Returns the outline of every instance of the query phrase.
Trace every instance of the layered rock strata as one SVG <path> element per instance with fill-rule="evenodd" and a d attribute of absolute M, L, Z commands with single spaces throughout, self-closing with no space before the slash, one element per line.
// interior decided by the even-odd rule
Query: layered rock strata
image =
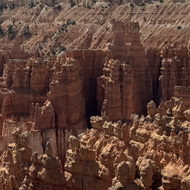
<path fill-rule="evenodd" d="M 93 128 L 85 133 L 80 135 L 78 139 L 72 136 L 70 138 L 70 148 L 67 153 L 67 160 L 65 165 L 65 169 L 72 174 L 72 178 L 76 181 L 80 180 L 83 185 L 79 189 L 86 189 L 85 185 L 87 180 L 91 184 L 97 184 L 90 187 L 93 189 L 108 189 L 112 190 L 121 189 L 156 189 L 161 188 L 166 189 L 188 189 L 189 162 L 188 158 L 189 154 L 189 128 L 188 130 L 189 120 L 188 116 L 189 110 L 185 110 L 183 103 L 180 99 L 172 98 L 171 100 L 164 102 L 157 108 L 152 100 L 147 106 L 148 114 L 146 117 L 142 116 L 141 118 L 137 115 L 133 115 L 133 124 L 122 124 L 121 120 L 116 123 L 108 122 L 106 117 L 92 117 L 91 121 Z"/>
<path fill-rule="evenodd" d="M 90 2 L 72 1 L 64 3 L 59 1 L 42 1 L 38 3 L 30 0 L 26 2 L 16 1 L 8 1 L 8 7 L 0 5 L 0 77 L 0 140 L 0 188 L 4 189 L 54 189 L 58 190 L 107 189 L 113 190 L 120 189 L 189 189 L 189 122 L 190 118 L 189 101 L 189 39 L 189 5 L 182 0 L 158 2 L 154 3 L 150 1 L 136 1 L 94 2 Z M 147 109 L 149 115 L 140 117 L 132 113 L 145 114 Z M 92 117 L 89 123 L 90 116 L 99 114 L 102 116 Z M 25 52 L 33 53 L 34 58 L 26 59 L 32 55 Z M 174 95 L 178 97 L 165 102 Z M 87 126 L 94 128 L 85 132 Z M 112 6 L 115 4 L 126 4 L 119 6 Z M 155 102 L 148 103 L 152 98 Z M 55 55 L 48 59 L 43 58 Z"/>
<path fill-rule="evenodd" d="M 186 86 L 187 88 L 190 84 L 189 77 L 189 51 L 185 48 L 181 48 L 181 49 L 177 51 L 172 49 L 168 49 L 163 51 L 163 58 L 161 61 L 161 66 L 160 71 L 161 69 L 161 74 L 159 78 L 160 84 L 159 88 L 160 92 L 160 97 L 162 100 L 166 100 L 171 98 L 175 93 L 174 92 L 175 86 L 180 86 L 185 89 Z M 181 96 L 183 96 L 182 93 Z"/>
<path fill-rule="evenodd" d="M 24 132 L 20 129 L 13 130 L 13 143 L 8 145 L 8 150 L 4 152 L 0 158 L 0 178 L 3 190 L 13 188 L 20 190 L 24 188 L 33 189 L 37 190 L 48 186 L 49 189 L 60 189 L 85 190 L 90 188 L 94 190 L 99 189 L 107 189 L 111 190 L 126 189 L 163 189 L 167 190 L 172 189 L 185 190 L 189 190 L 189 126 L 189 109 L 186 109 L 180 98 L 172 98 L 171 100 L 164 102 L 157 108 L 153 100 L 147 105 L 148 115 L 140 117 L 135 114 L 132 117 L 132 123 L 112 122 L 105 116 L 101 117 L 99 116 L 91 117 L 91 122 L 93 129 L 88 130 L 77 137 L 71 135 L 69 139 L 69 148 L 67 152 L 65 166 L 61 170 L 61 165 L 59 159 L 53 157 L 53 148 L 50 142 L 46 143 L 45 154 L 39 155 L 35 152 L 32 156 L 32 151 L 28 146 L 28 132 Z"/>
<path fill-rule="evenodd" d="M 146 52 L 140 42 L 139 24 L 134 22 L 123 22 L 112 20 L 112 29 L 109 42 L 103 50 L 75 50 L 60 56 L 54 56 L 48 60 L 44 60 L 40 58 L 20 59 L 9 59 L 5 65 L 0 83 L 1 89 L 0 95 L 1 117 L 1 127 L 2 140 L 6 133 L 2 133 L 3 123 L 8 119 L 27 125 L 29 130 L 36 130 L 41 132 L 42 144 L 42 150 L 50 140 L 54 149 L 54 155 L 59 155 L 62 161 L 65 159 L 65 154 L 68 147 L 68 139 L 71 134 L 77 135 L 84 131 L 87 126 L 90 126 L 89 121 L 90 116 L 99 114 L 107 116 L 113 121 L 121 120 L 124 122 L 129 121 L 131 114 L 135 113 L 142 114 L 146 114 L 146 104 L 153 98 L 158 105 L 160 100 L 166 100 L 173 96 L 176 85 L 184 87 L 189 85 L 188 72 L 188 53 L 187 49 L 183 48 L 183 57 L 180 50 L 170 49 L 164 49 L 160 55 L 153 49 Z"/>
<path fill-rule="evenodd" d="M 41 131 L 43 149 L 49 140 L 55 138 L 52 142 L 56 152 L 63 160 L 68 146 L 67 142 L 70 134 L 79 135 L 89 124 L 89 117 L 102 112 L 102 115 L 107 115 L 113 121 L 120 119 L 124 121 L 129 120 L 131 114 L 135 112 L 140 114 L 146 110 L 145 104 L 153 97 L 152 90 L 152 81 L 155 75 L 149 68 L 151 64 L 146 57 L 142 46 L 140 42 L 139 27 L 138 23 L 113 21 L 112 38 L 113 40 L 108 44 L 106 49 L 97 51 L 93 50 L 77 50 L 69 52 L 65 55 L 52 57 L 48 60 L 44 60 L 40 58 L 31 58 L 26 60 L 18 59 L 9 59 L 6 63 L 0 85 L 1 85 L 0 101 L 2 118 L 2 127 L 4 121 L 8 119 L 18 122 L 24 123 L 29 126 L 28 130 L 37 130 Z M 137 51 L 139 57 L 134 56 Z M 139 87 L 144 85 L 144 89 Z M 143 67 L 139 67 L 142 63 Z M 140 92 L 142 96 L 139 96 Z"/>
<path fill-rule="evenodd" d="M 97 79 L 97 97 L 98 107 L 99 113 L 102 107 L 102 114 L 108 116 L 112 121 L 116 121 L 120 119 L 124 121 L 129 120 L 132 113 L 145 113 L 146 109 L 146 105 L 149 100 L 153 98 L 153 81 L 155 77 L 153 70 L 150 70 L 152 63 L 146 58 L 144 50 L 140 42 L 139 27 L 138 23 L 134 23 L 128 22 L 125 23 L 121 22 L 113 22 L 113 42 L 107 46 L 109 54 L 106 58 L 106 62 L 103 69 L 103 75 Z"/>
<path fill-rule="evenodd" d="M 4 126 L 3 122 L 9 119 L 17 122 L 21 125 L 27 125 L 26 130 L 30 131 L 35 130 L 41 131 L 41 136 L 42 140 L 41 147 L 45 147 L 46 143 L 51 139 L 54 147 L 55 155 L 59 155 L 63 160 L 67 146 L 67 140 L 70 134 L 74 134 L 76 135 L 82 131 L 86 126 L 85 109 L 85 101 L 82 92 L 82 84 L 78 74 L 79 74 L 79 64 L 76 60 L 69 58 L 68 59 L 62 58 L 47 61 L 43 61 L 40 59 L 31 59 L 27 60 L 17 60 L 13 59 L 9 60 L 5 66 L 1 84 L 1 99 L 0 103 L 1 107 L 1 124 L 1 128 L 5 127 L 9 127 L 9 125 Z M 12 133 L 3 132 L 2 137 Z M 8 138 L 11 143 L 11 134 Z M 65 152 L 62 148 L 65 147 Z"/>
<path fill-rule="evenodd" d="M 31 149 L 28 145 L 29 141 L 29 137 L 28 132 L 23 132 L 18 128 L 13 131 L 13 135 L 14 143 L 8 145 L 8 150 L 3 153 L 0 159 L 1 166 L 0 171 L 0 179 L 1 189 L 4 190 L 12 189 L 19 190 L 35 190 L 33 189 L 39 190 L 43 188 L 65 190 L 69 188 L 64 187 L 67 181 L 64 174 L 61 170 L 61 161 L 57 158 L 52 157 L 53 153 L 52 147 L 48 142 L 47 144 L 45 154 L 38 156 L 38 152 L 34 152 L 33 155 Z"/>

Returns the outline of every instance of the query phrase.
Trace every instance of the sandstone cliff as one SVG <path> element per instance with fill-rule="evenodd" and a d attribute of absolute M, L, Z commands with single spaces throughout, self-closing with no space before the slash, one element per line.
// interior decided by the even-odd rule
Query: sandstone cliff
<path fill-rule="evenodd" d="M 145 51 L 141 43 L 139 30 L 140 28 L 139 23 L 128 21 L 124 22 L 112 20 L 109 40 L 104 49 L 94 50 L 84 48 L 80 50 L 69 51 L 65 54 L 58 56 L 53 56 L 46 60 L 35 57 L 27 59 L 28 53 L 21 59 L 8 59 L 3 67 L 3 72 L 0 83 L 1 87 L 0 95 L 1 115 L 1 129 L 10 127 L 4 124 L 8 119 L 18 123 L 22 126 L 26 126 L 29 131 L 37 130 L 38 149 L 43 150 L 47 142 L 51 141 L 54 151 L 54 155 L 59 155 L 62 162 L 65 158 L 65 154 L 68 147 L 68 139 L 70 135 L 79 135 L 88 126 L 90 126 L 89 120 L 90 116 L 99 114 L 108 116 L 111 121 L 116 121 L 121 120 L 125 122 L 129 121 L 132 113 L 146 114 L 146 105 L 152 98 L 158 104 L 162 100 L 166 100 L 173 97 L 176 85 L 182 87 L 189 86 L 188 72 L 189 54 L 187 48 L 181 48 L 177 50 L 174 48 L 163 48 L 160 53 L 153 49 Z M 11 143 L 11 133 L 7 134 L 1 130 L 1 142 L 5 142 L 1 149 L 2 152 L 9 141 Z M 87 43 L 88 37 L 83 42 Z M 38 139 L 39 132 L 42 134 Z M 7 58 L 14 58 L 14 54 L 12 56 Z M 1 58 L 3 62 L 7 59 Z M 36 150 L 33 145 L 33 152 Z"/>
<path fill-rule="evenodd" d="M 30 190 L 47 189 L 65 190 L 70 189 L 75 190 L 100 189 L 104 190 L 129 189 L 167 189 L 185 190 L 189 189 L 189 123 L 190 119 L 189 100 L 190 85 L 189 74 L 189 3 L 182 0 L 176 1 L 152 1 L 146 0 L 97 2 L 69 1 L 21 1 L 0 1 L 0 190 Z"/>

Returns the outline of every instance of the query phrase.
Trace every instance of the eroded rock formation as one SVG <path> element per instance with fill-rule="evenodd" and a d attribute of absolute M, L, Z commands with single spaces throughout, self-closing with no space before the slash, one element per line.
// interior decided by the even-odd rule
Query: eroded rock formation
<path fill-rule="evenodd" d="M 148 115 L 140 117 L 136 114 L 132 115 L 132 123 L 124 123 L 120 120 L 117 122 L 110 122 L 106 116 L 101 117 L 97 116 L 91 117 L 92 129 L 88 130 L 77 137 L 71 135 L 69 138 L 69 148 L 66 155 L 66 161 L 63 169 L 58 158 L 53 158 L 53 148 L 50 142 L 47 142 L 45 149 L 45 154 L 38 156 L 37 152 L 32 153 L 32 149 L 28 147 L 29 138 L 28 137 L 28 132 L 24 132 L 20 129 L 13 130 L 13 139 L 14 143 L 8 145 L 8 150 L 4 152 L 0 158 L 0 178 L 3 190 L 12 188 L 21 189 L 25 188 L 37 190 L 48 185 L 49 189 L 77 189 L 86 190 L 90 188 L 94 190 L 99 189 L 107 189 L 111 190 L 126 189 L 163 189 L 167 190 L 172 189 L 178 189 L 185 190 L 189 189 L 189 123 L 189 116 L 188 118 L 189 109 L 186 110 L 185 106 L 180 98 L 173 98 L 163 103 L 156 109 L 155 104 L 152 100 L 147 107 Z"/>
<path fill-rule="evenodd" d="M 90 188 L 95 189 L 101 188 L 105 189 L 110 186 L 109 190 L 124 189 L 151 189 L 162 188 L 166 190 L 169 189 L 188 189 L 188 180 L 189 162 L 188 157 L 189 153 L 188 149 L 189 143 L 189 137 L 188 120 L 186 120 L 189 110 L 185 110 L 185 106 L 181 100 L 173 97 L 171 100 L 164 102 L 156 109 L 155 104 L 152 100 L 147 106 L 148 114 L 146 117 L 142 116 L 141 118 L 137 115 L 133 115 L 133 122 L 131 125 L 118 121 L 116 124 L 106 120 L 106 117 L 92 117 L 91 121 L 93 128 L 85 133 L 80 135 L 77 139 L 71 135 L 70 140 L 70 148 L 67 153 L 67 159 L 65 169 L 75 175 L 71 175 L 74 179 L 89 180 L 89 182 L 97 183 L 97 185 Z M 87 174 L 91 167 L 92 167 L 91 171 L 96 172 Z M 96 179 L 100 178 L 98 183 Z M 84 185 L 81 189 L 85 189 Z"/>
<path fill-rule="evenodd" d="M 106 62 L 103 69 L 104 75 L 98 78 L 97 91 L 97 99 L 99 104 L 98 107 L 100 111 L 102 106 L 102 114 L 108 116 L 112 121 L 116 121 L 120 119 L 124 121 L 129 120 L 132 113 L 143 113 L 145 110 L 145 106 L 148 102 L 153 96 L 152 90 L 153 86 L 153 74 L 150 68 L 150 64 L 146 58 L 144 50 L 140 42 L 139 29 L 138 23 L 133 23 L 129 22 L 125 23 L 121 22 L 113 22 L 113 32 L 114 34 L 113 41 L 108 47 L 109 52 L 110 50 L 110 55 L 106 58 Z M 145 88 L 140 88 L 143 86 Z"/>
<path fill-rule="evenodd" d="M 37 130 L 41 132 L 42 144 L 43 150 L 48 140 L 53 139 L 54 153 L 58 155 L 64 160 L 66 151 L 68 146 L 67 140 L 71 134 L 78 135 L 83 132 L 89 122 L 89 117 L 96 114 L 101 113 L 111 118 L 112 122 L 121 119 L 125 121 L 130 120 L 130 115 L 135 112 L 140 114 L 146 111 L 146 103 L 153 97 L 152 88 L 153 72 L 149 69 L 150 63 L 146 57 L 144 50 L 140 42 L 139 27 L 138 23 L 113 21 L 112 39 L 105 50 L 75 50 L 59 57 L 55 56 L 47 60 L 39 58 L 19 59 L 9 59 L 5 65 L 4 71 L 1 80 L 1 99 L 0 103 L 1 107 L 2 129 L 4 121 L 10 119 L 28 127 L 28 131 Z M 139 53 L 139 57 L 135 57 L 135 53 Z M 2 141 L 6 134 L 2 133 Z M 145 88 L 140 88 L 141 84 Z M 139 66 L 143 63 L 143 67 Z"/>
<path fill-rule="evenodd" d="M 54 56 L 46 60 L 34 57 L 27 59 L 8 59 L 5 65 L 0 83 L 1 89 L 0 94 L 1 116 L 1 142 L 5 141 L 1 147 L 1 151 L 11 141 L 11 130 L 5 128 L 9 128 L 9 121 L 18 122 L 21 127 L 31 131 L 36 131 L 38 142 L 37 150 L 44 151 L 45 144 L 50 140 L 54 149 L 54 155 L 59 155 L 62 162 L 65 158 L 65 154 L 68 147 L 68 139 L 70 135 L 79 135 L 88 126 L 90 126 L 89 121 L 90 116 L 100 114 L 107 117 L 112 121 L 116 121 L 121 120 L 125 122 L 129 121 L 132 113 L 146 114 L 146 105 L 151 99 L 155 100 L 157 105 L 161 100 L 169 99 L 175 92 L 176 85 L 183 87 L 189 85 L 188 72 L 188 53 L 187 49 L 183 49 L 183 56 L 176 49 L 164 49 L 160 55 L 153 49 L 146 52 L 141 44 L 139 31 L 140 27 L 138 22 L 124 22 L 112 20 L 112 24 L 109 42 L 103 50 L 79 50 L 69 51 L 65 54 L 58 56 Z M 32 146 L 34 152 L 36 146 Z M 10 132 L 6 135 L 6 130 Z M 40 137 L 38 138 L 39 133 L 41 133 Z M 5 132 L 2 132 L 3 127 Z"/>
<path fill-rule="evenodd" d="M 78 135 L 86 126 L 85 109 L 85 100 L 82 91 L 82 84 L 79 75 L 79 62 L 70 58 L 67 59 L 63 58 L 43 62 L 41 59 L 30 59 L 26 61 L 22 60 L 9 60 L 6 65 L 2 79 L 1 101 L 2 127 L 4 120 L 11 119 L 25 125 L 29 126 L 28 130 L 38 130 L 42 132 L 43 147 L 49 138 L 53 138 L 54 147 L 58 150 L 58 154 L 63 158 L 67 147 L 66 143 L 69 135 L 72 134 Z M 63 147 L 65 147 L 65 151 L 63 151 Z M 7 133 L 5 132 L 3 136 Z"/>
<path fill-rule="evenodd" d="M 34 152 L 32 155 L 32 149 L 28 147 L 29 139 L 28 132 L 23 132 L 18 128 L 13 131 L 13 135 L 14 143 L 8 145 L 8 150 L 3 153 L 0 159 L 1 166 L 0 171 L 0 182 L 2 190 L 8 189 L 23 190 L 30 190 L 34 189 L 38 190 L 44 188 L 65 190 L 69 188 L 64 187 L 67 181 L 64 174 L 61 170 L 61 161 L 57 158 L 52 157 L 53 153 L 52 147 L 48 141 L 46 148 L 45 154 L 38 156 L 38 152 Z"/>
<path fill-rule="evenodd" d="M 131 1 L 90 2 L 76 1 L 64 2 L 51 0 L 38 2 L 30 1 L 9 1 L 7 7 L 5 2 L 0 1 L 0 144 L 0 189 L 5 190 L 33 190 L 44 189 L 65 190 L 70 189 L 75 190 L 100 189 L 104 190 L 135 189 L 143 190 L 156 189 L 177 189 L 185 190 L 189 189 L 189 123 L 190 119 L 189 86 L 189 33 L 188 29 L 189 19 L 189 4 L 184 1 L 164 1 L 163 3 L 137 0 Z"/>

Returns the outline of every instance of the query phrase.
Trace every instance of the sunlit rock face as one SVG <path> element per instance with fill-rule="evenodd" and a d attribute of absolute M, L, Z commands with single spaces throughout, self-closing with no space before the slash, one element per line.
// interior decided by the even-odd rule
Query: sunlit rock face
<path fill-rule="evenodd" d="M 53 1 L 18 1 L 0 2 L 0 168 L 0 190 L 39 190 L 43 189 L 58 190 L 84 190 L 91 189 L 95 190 L 142 189 L 150 190 L 159 189 L 177 189 L 185 190 L 189 189 L 189 124 L 190 119 L 189 48 L 189 29 L 188 31 L 190 5 L 188 2 L 167 0 L 163 2 L 146 0 L 97 2 L 91 1 Z"/>
<path fill-rule="evenodd" d="M 44 152 L 40 155 L 37 151 L 33 152 L 33 144 L 31 144 L 31 139 L 36 140 L 40 138 L 37 132 L 25 131 L 21 127 L 13 129 L 11 135 L 12 141 L 6 148 L 0 158 L 0 181 L 4 190 L 14 188 L 20 189 L 27 188 L 33 190 L 48 186 L 49 189 L 59 189 L 64 190 L 71 189 L 75 190 L 80 189 L 88 189 L 89 185 L 93 190 L 104 189 L 114 190 L 120 188 L 143 189 L 152 189 L 156 188 L 167 189 L 175 188 L 185 190 L 189 188 L 189 134 L 189 109 L 186 109 L 185 105 L 180 98 L 173 97 L 169 100 L 162 103 L 157 109 L 153 101 L 149 102 L 147 106 L 148 114 L 146 117 L 133 114 L 131 123 L 124 123 L 120 120 L 116 122 L 109 121 L 108 117 L 104 116 L 93 116 L 90 121 L 93 128 L 86 131 L 78 136 L 71 135 L 68 139 L 68 149 L 66 153 L 66 159 L 63 168 L 58 157 L 55 158 L 54 142 L 48 141 L 44 148 Z M 39 147 L 36 143 L 35 141 L 35 148 Z"/>

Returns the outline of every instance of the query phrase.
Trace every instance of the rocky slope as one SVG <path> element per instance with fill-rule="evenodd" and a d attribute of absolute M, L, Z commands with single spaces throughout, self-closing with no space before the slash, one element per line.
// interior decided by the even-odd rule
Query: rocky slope
<path fill-rule="evenodd" d="M 100 189 L 104 190 L 129 189 L 180 189 L 185 190 L 189 189 L 189 122 L 190 118 L 189 109 L 190 105 L 189 100 L 190 85 L 189 74 L 189 18 L 188 14 L 190 7 L 189 3 L 184 1 L 174 1 L 154 2 L 138 1 L 108 2 L 93 2 L 85 3 L 81 1 L 74 2 L 46 1 L 37 2 L 27 1 L 25 6 L 19 1 L 13 1 L 4 6 L 7 2 L 1 2 L 0 11 L 0 173 L 0 189 L 5 190 L 13 189 L 26 190 L 51 189 L 62 190 L 71 189 L 75 190 Z"/>
<path fill-rule="evenodd" d="M 140 24 L 141 39 L 143 46 L 147 49 L 152 48 L 161 49 L 165 47 L 171 46 L 178 49 L 181 45 L 188 46 L 189 32 L 188 33 L 189 21 L 188 13 L 189 11 L 189 4 L 163 3 L 153 2 L 149 4 L 142 4 L 142 6 L 128 3 L 120 6 L 110 6 L 109 4 L 105 4 L 98 6 L 86 7 L 82 5 L 77 5 L 71 8 L 69 4 L 61 3 L 59 8 L 42 4 L 37 4 L 33 7 L 24 6 L 13 9 L 4 9 L 0 18 L 1 27 L 4 33 L 4 37 L 0 39 L 2 47 L 6 47 L 11 46 L 16 43 L 21 45 L 25 50 L 31 53 L 35 53 L 38 52 L 43 55 L 48 55 L 52 53 L 58 53 L 63 52 L 65 47 L 69 50 L 76 49 L 95 49 L 104 48 L 111 38 L 110 33 L 112 30 L 112 20 L 118 20 L 122 21 L 131 20 Z M 13 25 L 12 30 L 8 31 L 9 25 Z M 29 30 L 25 27 L 29 25 Z"/>

